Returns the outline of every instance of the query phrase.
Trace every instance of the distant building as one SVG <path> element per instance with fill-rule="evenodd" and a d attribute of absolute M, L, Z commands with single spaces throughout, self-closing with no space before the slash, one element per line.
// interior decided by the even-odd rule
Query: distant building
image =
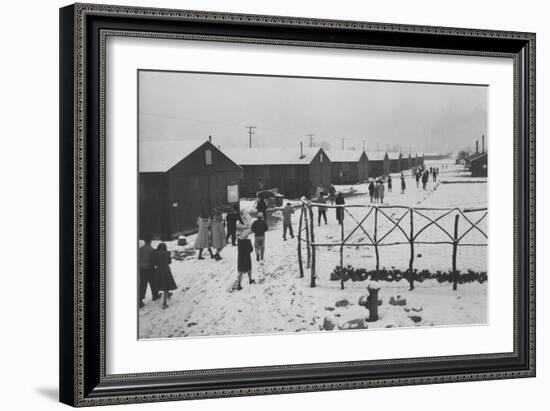
<path fill-rule="evenodd" d="M 407 153 L 403 154 L 402 152 L 401 161 L 401 166 L 400 164 L 401 171 L 405 170 L 409 170 L 412 169 L 413 165 L 413 161 L 411 155 L 411 153 Z"/>
<path fill-rule="evenodd" d="M 366 152 L 368 163 L 368 176 L 374 178 L 389 174 L 390 166 L 390 162 L 388 156 L 386 152 Z"/>
<path fill-rule="evenodd" d="M 139 231 L 141 236 L 147 233 L 164 240 L 170 240 L 182 234 L 188 234 L 196 231 L 196 220 L 203 210 L 210 214 L 215 207 L 239 202 L 238 183 L 242 175 L 242 169 L 221 151 L 208 141 L 186 141 L 184 142 L 143 142 L 139 144 Z"/>
<path fill-rule="evenodd" d="M 471 172 L 472 177 L 487 177 L 488 173 L 487 164 L 488 157 L 486 152 L 472 155 L 468 160 L 468 166 Z"/>
<path fill-rule="evenodd" d="M 399 152 L 389 152 L 387 153 L 388 157 L 390 166 L 389 167 L 389 172 L 392 173 L 397 173 L 401 171 L 401 153 Z"/>
<path fill-rule="evenodd" d="M 332 170 L 332 184 L 354 184 L 358 182 L 362 182 L 367 180 L 369 175 L 368 170 L 368 159 L 364 151 L 360 150 L 331 150 L 326 152 L 330 159 Z"/>
<path fill-rule="evenodd" d="M 303 196 L 310 198 L 315 197 L 319 191 L 328 192 L 332 179 L 331 162 L 325 151 L 321 148 L 258 148 L 224 149 L 225 153 L 244 169 L 240 185 L 240 192 L 243 197 L 255 197 L 259 191 L 275 189 L 288 198 L 299 198 Z"/>

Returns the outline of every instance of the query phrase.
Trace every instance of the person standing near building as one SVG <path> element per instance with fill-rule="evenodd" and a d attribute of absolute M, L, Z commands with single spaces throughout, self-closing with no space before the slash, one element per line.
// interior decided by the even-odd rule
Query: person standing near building
<path fill-rule="evenodd" d="M 163 294 L 163 309 L 168 308 L 167 301 L 171 295 L 171 291 L 177 289 L 177 286 L 175 282 L 170 269 L 171 259 L 171 255 L 165 243 L 161 242 L 157 247 L 154 259 L 155 261 L 155 269 L 158 282 L 158 288 Z"/>
<path fill-rule="evenodd" d="M 331 205 L 333 205 L 335 201 L 336 194 L 336 190 L 334 186 L 334 185 L 331 184 L 329 188 L 329 200 Z"/>
<path fill-rule="evenodd" d="M 249 238 L 249 230 L 244 229 L 241 233 L 238 240 L 237 247 L 238 257 L 237 264 L 238 268 L 237 291 L 242 289 L 241 283 L 243 274 L 247 274 L 249 279 L 249 284 L 254 284 L 255 282 L 252 278 L 251 272 L 252 270 L 252 264 L 250 255 L 253 251 L 252 243 Z"/>
<path fill-rule="evenodd" d="M 369 195 L 370 199 L 370 202 L 373 203 L 375 195 L 376 188 L 373 180 L 370 180 L 370 182 L 368 188 Z"/>
<path fill-rule="evenodd" d="M 418 190 L 419 188 L 419 184 L 421 176 L 421 172 L 419 169 L 416 173 L 416 184 Z"/>
<path fill-rule="evenodd" d="M 267 204 L 265 200 L 261 195 L 262 194 L 258 194 L 257 198 L 256 209 L 257 213 L 263 215 L 266 222 L 267 222 Z"/>
<path fill-rule="evenodd" d="M 268 230 L 268 227 L 266 223 L 263 219 L 263 214 L 258 213 L 257 219 L 251 224 L 251 229 L 255 236 L 254 249 L 255 247 L 257 261 L 263 260 L 265 252 L 265 234 Z"/>
<path fill-rule="evenodd" d="M 385 189 L 384 184 L 382 180 L 380 180 L 377 188 L 379 200 L 380 203 L 383 203 L 384 199 L 384 193 Z"/>
<path fill-rule="evenodd" d="M 289 231 L 291 238 L 294 238 L 292 223 L 292 214 L 294 214 L 294 211 L 290 203 L 287 203 L 285 207 L 284 207 L 282 211 L 283 219 L 283 240 L 286 241 L 286 236 L 287 230 Z"/>
<path fill-rule="evenodd" d="M 388 187 L 387 186 L 388 192 L 392 192 L 392 180 L 391 175 L 388 175 L 387 179 L 387 183 Z"/>
<path fill-rule="evenodd" d="M 337 207 L 336 210 L 336 218 L 339 224 L 343 224 L 344 214 L 344 208 L 342 207 Z M 335 204 L 338 205 L 344 205 L 345 201 L 342 193 L 338 192 L 335 198 Z"/>
<path fill-rule="evenodd" d="M 224 226 L 223 226 L 221 214 L 220 213 L 216 213 L 213 220 L 211 224 L 211 246 L 215 249 L 216 253 L 214 255 L 214 259 L 219 260 L 223 259 L 220 254 L 221 250 L 225 247 L 226 243 Z"/>
<path fill-rule="evenodd" d="M 227 214 L 226 219 L 226 227 L 227 231 L 226 240 L 226 244 L 231 237 L 231 242 L 234 247 L 236 243 L 237 221 L 244 225 L 244 223 L 241 217 L 240 212 L 237 204 L 234 208 L 234 212 Z"/>
<path fill-rule="evenodd" d="M 405 193 L 406 185 L 405 178 L 403 173 L 402 172 L 400 177 L 401 183 L 401 194 L 403 194 Z"/>
<path fill-rule="evenodd" d="M 321 224 L 321 219 L 323 219 L 325 223 L 325 225 L 328 224 L 326 214 L 327 208 L 323 206 L 319 206 L 318 209 L 318 223 L 319 227 Z M 324 193 L 320 193 L 320 195 L 318 199 L 317 200 L 318 203 L 322 204 L 326 204 L 326 199 L 324 195 Z"/>
<path fill-rule="evenodd" d="M 215 258 L 211 250 L 210 245 L 210 228 L 212 221 L 207 212 L 203 212 L 197 220 L 198 232 L 195 242 L 195 249 L 199 250 L 198 260 L 199 259 L 201 260 L 205 258 L 202 255 L 203 249 L 207 248 L 211 258 Z"/>
<path fill-rule="evenodd" d="M 157 300 L 160 296 L 155 279 L 154 262 L 154 256 L 155 252 L 151 245 L 152 241 L 152 237 L 149 233 L 143 236 L 145 244 L 139 248 L 139 306 L 141 309 L 144 305 L 144 301 L 148 284 L 150 286 L 153 301 Z"/>

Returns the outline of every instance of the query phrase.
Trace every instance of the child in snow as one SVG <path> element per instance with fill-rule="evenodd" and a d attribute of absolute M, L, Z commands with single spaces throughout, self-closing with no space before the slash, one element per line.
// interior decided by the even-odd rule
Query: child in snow
<path fill-rule="evenodd" d="M 213 220 L 211 224 L 211 243 L 212 247 L 216 250 L 216 254 L 212 257 L 219 261 L 222 258 L 220 254 L 221 250 L 225 247 L 226 243 L 225 238 L 225 230 L 223 225 L 222 220 L 221 214 L 216 213 Z"/>
<path fill-rule="evenodd" d="M 405 178 L 403 173 L 401 173 L 401 178 L 400 176 L 401 182 L 401 194 L 404 194 L 405 192 L 406 187 Z"/>
<path fill-rule="evenodd" d="M 163 294 L 163 309 L 168 308 L 167 302 L 168 298 L 171 294 L 170 291 L 176 289 L 177 287 L 170 269 L 171 260 L 171 256 L 165 243 L 160 243 L 157 247 L 155 255 L 155 262 L 156 276 L 158 283 L 158 288 Z"/>
<path fill-rule="evenodd" d="M 256 257 L 257 261 L 263 260 L 265 251 L 265 234 L 268 230 L 268 227 L 266 223 L 263 219 L 263 214 L 259 213 L 256 221 L 251 225 L 251 229 L 255 236 L 255 240 L 254 245 L 256 253 Z"/>
<path fill-rule="evenodd" d="M 215 258 L 210 248 L 210 228 L 212 221 L 207 213 L 203 212 L 197 220 L 198 232 L 195 242 L 195 248 L 199 250 L 198 259 L 205 259 L 202 255 L 203 249 L 207 248 L 211 258 Z"/>
<path fill-rule="evenodd" d="M 293 230 L 292 225 L 292 213 L 293 215 L 294 211 L 292 208 L 290 203 L 286 203 L 288 204 L 283 208 L 282 212 L 283 216 L 283 240 L 286 241 L 286 236 L 287 230 L 289 231 L 291 238 L 294 238 Z"/>
<path fill-rule="evenodd" d="M 148 283 L 151 290 L 153 302 L 160 297 L 155 279 L 154 264 L 154 256 L 155 252 L 151 245 L 152 237 L 149 233 L 144 236 L 145 244 L 139 248 L 139 264 L 140 268 L 139 285 L 139 306 L 141 309 L 144 305 L 144 301 Z"/>
<path fill-rule="evenodd" d="M 245 225 L 241 217 L 238 205 L 237 204 L 234 208 L 235 211 L 230 213 L 226 216 L 226 224 L 227 228 L 226 243 L 228 242 L 231 237 L 231 242 L 234 247 L 236 244 L 237 222 L 240 222 L 240 224 Z"/>
<path fill-rule="evenodd" d="M 252 244 L 249 238 L 249 230 L 243 230 L 239 237 L 237 244 L 238 250 L 238 268 L 237 291 L 242 289 L 241 283 L 243 274 L 247 274 L 249 279 L 249 284 L 254 284 L 255 282 L 252 278 L 251 274 L 252 266 L 250 254 L 252 253 L 253 249 Z"/>
<path fill-rule="evenodd" d="M 387 180 L 388 192 L 391 192 L 392 190 L 392 179 L 390 175 L 388 175 Z"/>

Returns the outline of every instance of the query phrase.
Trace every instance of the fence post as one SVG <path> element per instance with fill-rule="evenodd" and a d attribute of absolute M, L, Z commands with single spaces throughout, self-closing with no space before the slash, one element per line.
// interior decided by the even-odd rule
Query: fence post
<path fill-rule="evenodd" d="M 308 206 L 303 206 L 305 207 L 304 212 L 305 223 L 306 239 L 307 246 L 306 249 L 307 253 L 306 268 L 310 269 L 311 263 L 310 238 L 309 223 Z"/>
<path fill-rule="evenodd" d="M 342 208 L 342 217 L 340 227 L 341 225 L 341 237 L 340 256 L 340 267 L 343 267 L 343 259 L 344 239 L 344 217 L 343 219 L 344 213 L 344 208 Z"/>
<path fill-rule="evenodd" d="M 410 290 L 411 292 L 414 288 L 413 268 L 414 256 L 414 233 L 413 212 L 413 208 L 411 208 L 410 211 L 410 250 L 409 271 L 409 275 Z"/>
<path fill-rule="evenodd" d="M 377 236 L 377 231 L 378 211 L 378 207 L 375 207 L 374 227 L 374 243 L 376 258 L 376 270 L 378 273 L 379 269 L 379 254 Z"/>
<path fill-rule="evenodd" d="M 309 208 L 310 223 L 311 237 L 310 235 L 311 243 L 311 280 L 310 287 L 314 288 L 316 285 L 315 281 L 316 273 L 315 274 L 316 267 L 315 261 L 316 262 L 315 256 L 316 257 L 314 241 L 315 242 L 314 232 L 313 213 L 311 205 Z"/>
<path fill-rule="evenodd" d="M 454 231 L 453 252 L 452 259 L 453 281 L 453 290 L 457 290 L 458 277 L 458 273 L 456 267 L 457 250 L 458 246 L 458 230 L 459 214 L 457 213 L 455 217 L 454 227 Z"/>
<path fill-rule="evenodd" d="M 302 256 L 301 244 L 302 238 L 302 228 L 304 212 L 304 205 L 302 205 L 301 210 L 299 221 L 298 234 L 297 249 L 299 266 L 300 278 L 304 278 L 304 275 Z"/>

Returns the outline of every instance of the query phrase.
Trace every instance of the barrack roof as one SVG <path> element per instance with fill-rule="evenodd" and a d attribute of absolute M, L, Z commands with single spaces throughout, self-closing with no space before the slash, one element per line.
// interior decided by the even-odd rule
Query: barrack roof
<path fill-rule="evenodd" d="M 299 148 L 248 148 L 226 149 L 221 150 L 238 165 L 291 165 L 310 164 L 319 151 L 322 150 L 319 146 L 314 148 L 304 148 L 302 156 Z"/>
<path fill-rule="evenodd" d="M 363 150 L 331 150 L 326 152 L 331 162 L 355 162 L 359 161 L 363 153 Z"/>
<path fill-rule="evenodd" d="M 370 152 L 366 152 L 366 153 L 368 160 L 375 161 L 379 161 L 384 160 L 385 156 L 386 156 L 386 152 L 374 151 L 368 151 Z"/>
<path fill-rule="evenodd" d="M 211 144 L 206 140 L 188 140 L 186 141 L 148 141 L 139 143 L 139 162 L 138 166 L 140 172 L 165 172 L 169 170 L 178 163 L 195 151 L 204 144 Z"/>

